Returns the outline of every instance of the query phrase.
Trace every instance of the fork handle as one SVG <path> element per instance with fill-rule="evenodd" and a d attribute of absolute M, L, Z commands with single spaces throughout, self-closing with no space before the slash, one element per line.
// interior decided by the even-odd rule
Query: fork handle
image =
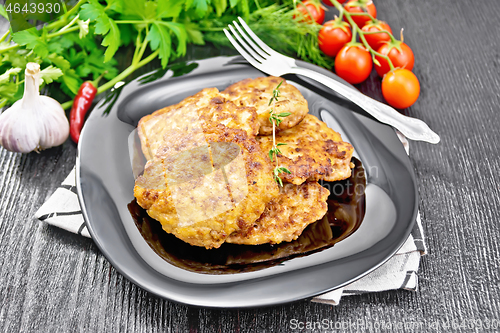
<path fill-rule="evenodd" d="M 418 119 L 405 116 L 389 106 L 373 99 L 329 77 L 314 71 L 305 68 L 293 67 L 290 72 L 294 74 L 302 75 L 314 80 L 324 85 L 358 105 L 380 122 L 390 125 L 398 130 L 409 139 L 419 141 L 423 141 L 436 144 L 440 141 L 440 137 L 428 127 L 426 123 Z"/>

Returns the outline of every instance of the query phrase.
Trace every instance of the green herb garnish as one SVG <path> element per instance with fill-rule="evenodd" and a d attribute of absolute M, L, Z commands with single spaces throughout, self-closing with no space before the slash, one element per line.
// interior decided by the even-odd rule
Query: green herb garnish
<path fill-rule="evenodd" d="M 274 111 L 275 104 L 278 100 L 280 93 L 279 89 L 283 81 L 281 81 L 278 85 L 273 91 L 273 94 L 269 102 L 269 106 L 273 105 L 269 113 L 270 115 L 269 120 L 273 126 L 273 146 L 269 151 L 269 155 L 271 162 L 276 161 L 276 165 L 273 171 L 273 177 L 276 182 L 283 187 L 282 179 L 279 176 L 280 173 L 285 173 L 292 174 L 287 168 L 279 166 L 278 155 L 282 153 L 278 147 L 280 146 L 287 145 L 284 143 L 276 143 L 275 133 L 276 131 L 276 127 L 283 121 L 282 117 L 283 118 L 288 116 L 292 114 L 287 112 L 283 113 L 275 114 Z"/>

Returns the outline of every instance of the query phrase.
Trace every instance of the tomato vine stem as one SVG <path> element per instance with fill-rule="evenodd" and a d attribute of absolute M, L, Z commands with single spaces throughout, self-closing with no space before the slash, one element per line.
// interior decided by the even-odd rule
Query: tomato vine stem
<path fill-rule="evenodd" d="M 356 43 L 356 35 L 359 35 L 359 38 L 364 47 L 371 53 L 372 59 L 375 64 L 380 63 L 376 60 L 375 56 L 385 59 L 389 63 L 390 70 L 394 70 L 394 66 L 390 58 L 386 55 L 384 55 L 377 51 L 372 48 L 368 43 L 364 35 L 370 34 L 381 33 L 387 33 L 390 37 L 392 42 L 395 40 L 394 36 L 386 30 L 373 32 L 365 32 L 356 24 L 352 18 L 352 16 L 365 16 L 369 17 L 373 21 L 377 21 L 373 16 L 366 12 L 360 13 L 352 13 L 345 11 L 343 6 L 336 0 L 331 0 L 331 2 L 343 17 L 345 17 L 352 29 L 352 43 Z"/>

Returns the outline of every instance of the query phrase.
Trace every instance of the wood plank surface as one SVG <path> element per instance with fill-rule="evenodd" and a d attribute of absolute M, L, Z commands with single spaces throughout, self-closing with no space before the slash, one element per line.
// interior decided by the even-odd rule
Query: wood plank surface
<path fill-rule="evenodd" d="M 439 146 L 412 142 L 410 156 L 417 174 L 421 211 L 430 254 L 423 258 L 418 272 L 420 289 L 416 292 L 400 290 L 345 297 L 337 307 L 304 301 L 268 308 L 244 310 L 218 310 L 198 308 L 174 303 L 154 296 L 130 283 L 113 268 L 90 240 L 47 225 L 34 219 L 33 214 L 53 192 L 75 165 L 76 146 L 68 140 L 63 146 L 42 152 L 23 155 L 0 150 L 0 331 L 9 332 L 327 332 L 500 332 L 500 181 L 500 29 L 496 19 L 500 16 L 500 2 L 496 0 L 470 1 L 442 0 L 377 0 L 378 17 L 387 21 L 395 32 L 405 27 L 405 40 L 414 50 L 416 61 L 414 72 L 420 80 L 422 89 L 420 99 L 404 113 L 424 120 L 442 136 Z M 359 86 L 364 93 L 381 100 L 380 80 L 374 72 L 368 81 Z M 305 322 L 332 321 L 332 329 L 294 330 L 293 321 Z M 443 323 L 455 323 L 464 327 L 444 327 Z"/>

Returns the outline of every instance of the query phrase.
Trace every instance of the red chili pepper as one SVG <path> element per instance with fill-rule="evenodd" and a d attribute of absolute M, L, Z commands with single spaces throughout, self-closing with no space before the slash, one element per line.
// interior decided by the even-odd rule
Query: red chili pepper
<path fill-rule="evenodd" d="M 81 130 L 83 126 L 86 114 L 92 104 L 92 103 L 97 91 L 97 89 L 91 82 L 87 81 L 82 84 L 79 90 L 77 95 L 75 96 L 70 114 L 70 135 L 73 141 L 77 144 L 79 139 Z"/>
<path fill-rule="evenodd" d="M 71 111 L 70 112 L 70 135 L 72 139 L 75 143 L 78 143 L 80 135 L 85 119 L 86 114 L 90 108 L 97 92 L 97 85 L 99 81 L 107 72 L 105 72 L 94 81 L 87 81 L 82 84 L 77 94 L 74 99 Z"/>

